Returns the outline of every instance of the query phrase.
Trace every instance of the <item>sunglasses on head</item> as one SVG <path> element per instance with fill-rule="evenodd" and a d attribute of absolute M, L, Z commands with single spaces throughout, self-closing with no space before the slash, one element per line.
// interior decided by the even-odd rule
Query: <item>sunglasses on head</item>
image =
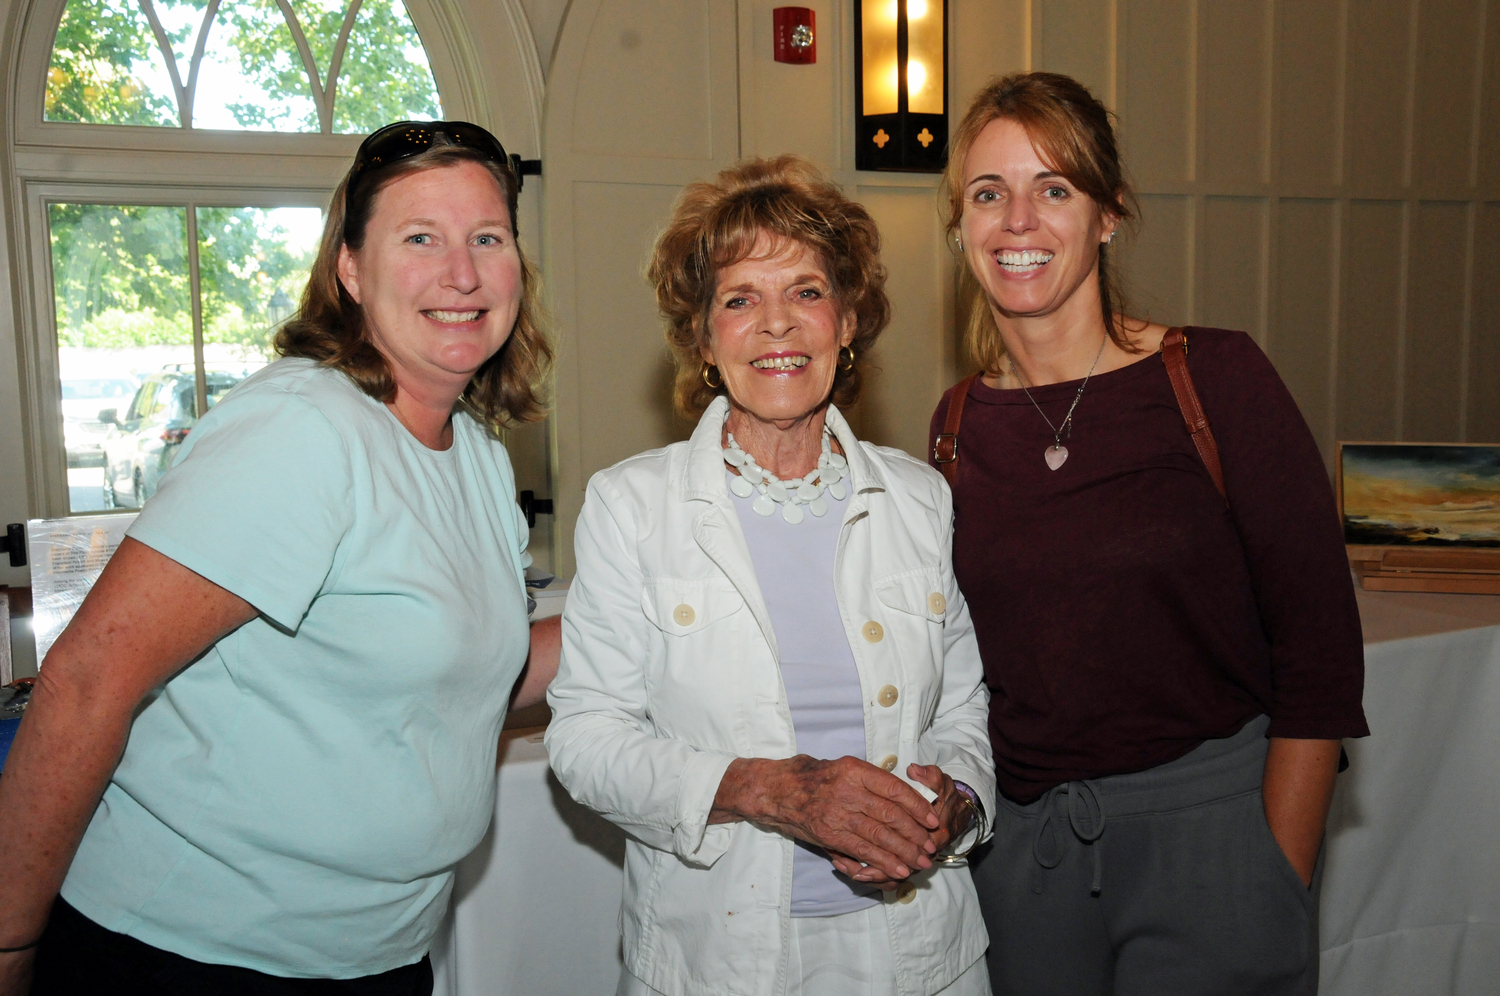
<path fill-rule="evenodd" d="M 509 156 L 498 140 L 487 130 L 471 123 L 458 121 L 402 121 L 385 126 L 368 136 L 361 144 L 347 182 L 346 198 L 360 185 L 366 177 L 380 168 L 427 151 L 433 147 L 439 135 L 447 141 L 441 143 L 477 150 L 486 160 L 503 165 L 515 179 L 517 194 L 523 186 L 518 156 Z"/>

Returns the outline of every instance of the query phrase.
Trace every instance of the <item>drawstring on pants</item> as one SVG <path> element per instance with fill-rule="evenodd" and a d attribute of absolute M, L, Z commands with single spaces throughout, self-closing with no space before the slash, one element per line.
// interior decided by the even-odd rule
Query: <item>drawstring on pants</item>
<path fill-rule="evenodd" d="M 1099 842 L 1105 828 L 1105 819 L 1094 782 L 1085 780 L 1064 783 L 1051 788 L 1043 798 L 1039 822 L 1033 845 L 1034 856 L 1041 867 L 1049 870 L 1058 866 L 1063 858 L 1062 846 L 1053 823 L 1054 798 L 1060 793 L 1066 793 L 1068 822 L 1074 835 L 1084 844 L 1091 847 L 1093 865 L 1092 896 L 1099 896 L 1102 890 L 1102 846 Z M 1044 837 L 1050 845 L 1049 853 L 1043 854 Z"/>

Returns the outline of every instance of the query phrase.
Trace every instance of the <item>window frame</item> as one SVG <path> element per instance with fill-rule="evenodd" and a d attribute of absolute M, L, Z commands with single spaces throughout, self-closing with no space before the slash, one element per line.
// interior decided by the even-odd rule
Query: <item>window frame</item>
<path fill-rule="evenodd" d="M 32 312 L 23 321 L 34 334 L 21 336 L 23 390 L 30 401 L 30 431 L 27 435 L 33 505 L 50 517 L 75 514 L 70 509 L 62 418 L 47 405 L 61 396 L 61 373 L 58 362 L 58 331 L 55 319 L 52 259 L 47 206 L 53 203 L 183 207 L 187 213 L 186 250 L 191 253 L 196 230 L 193 220 L 194 209 L 216 207 L 325 207 L 333 186 L 271 189 L 244 186 L 104 184 L 69 181 L 37 181 L 26 184 L 26 200 L 22 211 L 26 224 L 26 239 L 31 251 L 21 256 L 29 291 L 20 302 Z M 202 370 L 201 341 L 193 343 L 196 365 Z"/>
<path fill-rule="evenodd" d="M 361 135 L 235 131 L 174 127 L 84 124 L 44 120 L 46 80 L 54 39 L 68 0 L 14 0 L 23 8 L 8 39 L 10 97 L 0 116 L 6 139 L 2 149 L 9 248 L 0 243 L 0 270 L 8 261 L 11 279 L 0 279 L 0 301 L 14 315 L 22 425 L 15 435 L 25 450 L 27 504 L 33 517 L 71 515 L 62 421 L 56 409 L 61 393 L 47 207 L 52 202 L 173 206 L 189 208 L 188 240 L 195 238 L 192 209 L 200 207 L 324 207 L 361 141 Z M 534 43 L 519 0 L 487 0 L 487 11 L 472 0 L 406 0 L 406 7 L 426 53 L 445 117 L 477 121 L 494 129 L 513 150 L 534 157 L 540 145 L 542 78 Z M 480 49 L 508 36 L 518 58 L 480 60 Z M 487 95 L 496 93 L 517 98 L 493 103 Z"/>

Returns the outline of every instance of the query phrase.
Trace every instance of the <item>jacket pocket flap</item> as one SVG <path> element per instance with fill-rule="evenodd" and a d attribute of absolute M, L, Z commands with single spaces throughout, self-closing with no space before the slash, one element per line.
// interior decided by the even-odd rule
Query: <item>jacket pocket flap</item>
<path fill-rule="evenodd" d="M 938 568 L 921 568 L 876 579 L 875 584 L 876 593 L 882 603 L 892 608 L 937 622 L 944 621 L 947 606 L 940 581 L 940 574 Z"/>
<path fill-rule="evenodd" d="M 743 597 L 728 580 L 714 578 L 701 580 L 655 579 L 647 581 L 642 596 L 643 611 L 649 620 L 666 634 L 681 636 L 690 635 L 717 621 L 733 614 L 745 606 Z"/>

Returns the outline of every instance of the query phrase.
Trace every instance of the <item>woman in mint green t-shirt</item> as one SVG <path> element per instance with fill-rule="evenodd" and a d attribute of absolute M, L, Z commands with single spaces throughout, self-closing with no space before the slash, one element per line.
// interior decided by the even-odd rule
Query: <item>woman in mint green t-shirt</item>
<path fill-rule="evenodd" d="M 282 359 L 247 379 L 199 422 L 82 608 L 50 652 L 0 785 L 0 851 L 11 859 L 0 893 L 0 996 L 23 991 L 34 968 L 34 992 L 321 992 L 430 993 L 427 952 L 450 895 L 453 867 L 483 836 L 493 809 L 495 746 L 514 685 L 518 706 L 539 701 L 556 665 L 556 628 L 529 630 L 523 577 L 527 534 L 498 427 L 539 417 L 535 386 L 551 355 L 534 321 L 535 276 L 514 240 L 519 180 L 494 136 L 461 122 L 400 123 L 371 135 L 335 196 L 299 315 L 276 337 Z"/>

